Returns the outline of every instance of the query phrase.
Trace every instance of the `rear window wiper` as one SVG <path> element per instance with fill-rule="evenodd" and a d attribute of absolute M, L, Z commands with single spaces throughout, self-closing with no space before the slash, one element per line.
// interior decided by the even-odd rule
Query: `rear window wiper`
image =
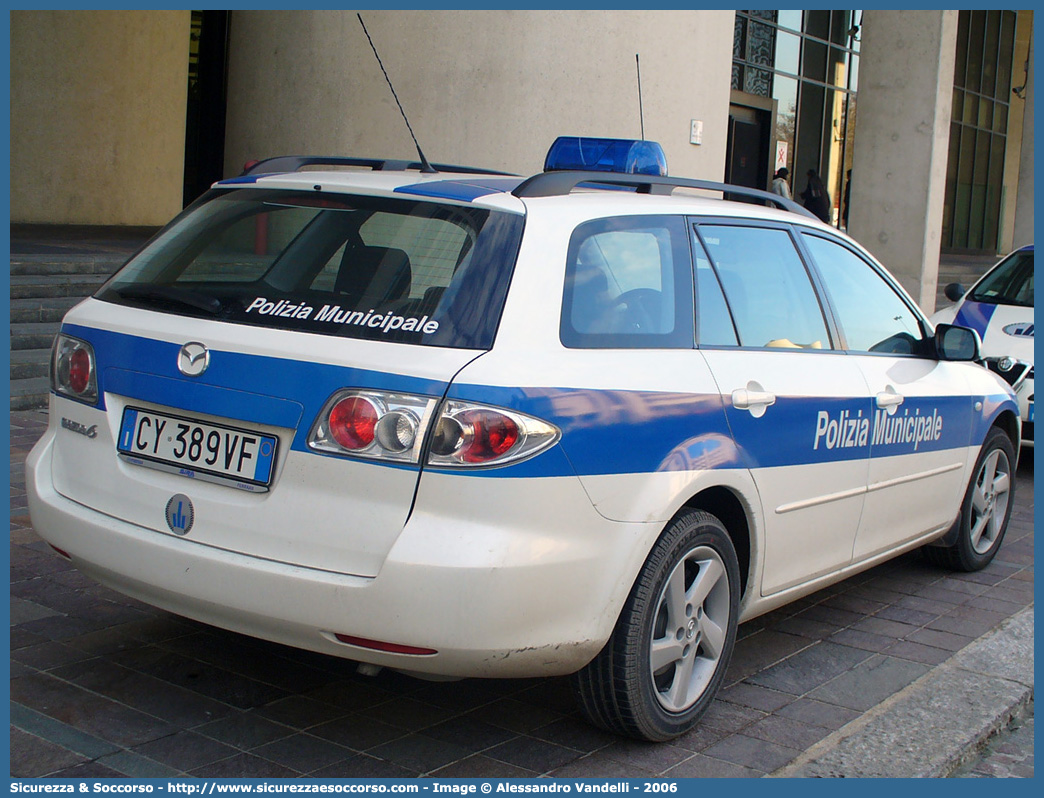
<path fill-rule="evenodd" d="M 222 310 L 222 302 L 215 297 L 195 291 L 174 286 L 143 283 L 137 283 L 111 288 L 114 292 L 123 298 L 170 301 L 215 315 Z"/>

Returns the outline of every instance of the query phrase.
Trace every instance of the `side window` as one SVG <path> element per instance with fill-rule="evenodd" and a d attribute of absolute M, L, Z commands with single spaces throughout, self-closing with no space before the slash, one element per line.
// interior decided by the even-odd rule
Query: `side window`
<path fill-rule="evenodd" d="M 560 331 L 562 343 L 570 348 L 691 348 L 693 344 L 692 317 L 692 274 L 684 221 L 678 217 L 617 217 L 589 222 L 578 226 L 571 237 L 567 257 Z"/>
<path fill-rule="evenodd" d="M 693 240 L 693 251 L 695 264 L 697 307 L 697 343 L 701 346 L 737 346 L 738 342 L 730 313 L 724 297 L 720 283 L 699 240 Z"/>
<path fill-rule="evenodd" d="M 741 346 L 749 347 L 829 349 L 831 345 L 823 314 L 807 271 L 787 231 L 781 229 L 744 226 L 698 225 L 697 230 L 717 273 L 729 305 Z"/>
<path fill-rule="evenodd" d="M 803 233 L 803 238 L 810 251 L 836 310 L 840 328 L 846 340 L 846 348 L 852 351 L 915 355 L 922 352 L 923 335 L 917 316 L 910 307 L 867 261 L 840 244 L 819 236 Z"/>

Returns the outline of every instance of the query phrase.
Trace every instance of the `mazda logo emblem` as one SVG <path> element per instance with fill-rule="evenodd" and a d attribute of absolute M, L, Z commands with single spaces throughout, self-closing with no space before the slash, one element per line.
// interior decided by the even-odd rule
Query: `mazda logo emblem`
<path fill-rule="evenodd" d="M 177 365 L 180 372 L 186 376 L 195 377 L 202 375 L 207 369 L 209 365 L 209 351 L 204 344 L 197 342 L 190 342 L 183 345 L 179 352 Z"/>

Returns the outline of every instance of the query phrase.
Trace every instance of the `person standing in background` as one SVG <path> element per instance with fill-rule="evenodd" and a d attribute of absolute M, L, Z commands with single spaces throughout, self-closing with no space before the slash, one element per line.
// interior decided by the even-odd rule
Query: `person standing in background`
<path fill-rule="evenodd" d="M 814 169 L 809 169 L 807 173 L 808 182 L 801 196 L 804 202 L 804 206 L 820 219 L 828 224 L 830 223 L 830 198 L 821 180 Z"/>
<path fill-rule="evenodd" d="M 792 199 L 792 196 L 787 179 L 789 172 L 786 167 L 781 167 L 775 174 L 770 187 L 771 191 L 787 199 Z"/>

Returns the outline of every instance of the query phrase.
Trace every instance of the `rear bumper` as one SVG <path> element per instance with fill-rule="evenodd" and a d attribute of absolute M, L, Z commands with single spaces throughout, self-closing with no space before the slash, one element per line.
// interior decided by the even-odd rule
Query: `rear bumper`
<path fill-rule="evenodd" d="M 251 557 L 138 526 L 98 512 L 58 494 L 51 481 L 53 426 L 30 454 L 26 464 L 29 507 L 35 530 L 49 543 L 69 554 L 77 568 L 113 589 L 163 609 L 210 624 L 287 645 L 416 673 L 461 677 L 507 677 L 566 674 L 582 667 L 601 649 L 660 525 L 611 522 L 598 515 L 587 500 L 526 508 L 531 521 L 522 528 L 484 520 L 482 514 L 496 514 L 508 495 L 519 505 L 517 480 L 470 478 L 433 473 L 424 475 L 413 514 L 376 577 L 351 576 Z M 434 655 L 392 654 L 340 643 L 333 636 L 339 634 L 436 650 Z M 554 489 L 583 491 L 577 479 Z"/>

